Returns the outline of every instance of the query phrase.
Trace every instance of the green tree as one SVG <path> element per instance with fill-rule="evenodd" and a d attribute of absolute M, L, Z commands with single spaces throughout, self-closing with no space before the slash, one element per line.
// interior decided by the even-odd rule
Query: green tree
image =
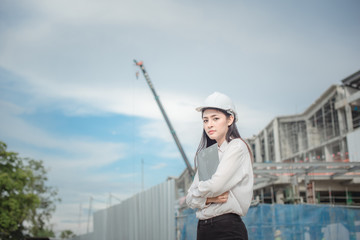
<path fill-rule="evenodd" d="M 76 236 L 71 230 L 65 230 L 61 232 L 60 237 L 62 239 L 67 239 L 72 238 Z"/>
<path fill-rule="evenodd" d="M 46 224 L 55 210 L 55 203 L 61 200 L 57 196 L 57 191 L 53 188 L 45 185 L 46 181 L 48 180 L 46 176 L 47 172 L 44 167 L 42 161 L 19 157 L 18 153 L 7 151 L 7 145 L 0 141 L 0 240 L 13 239 L 22 239 L 26 236 L 44 236 L 44 234 L 53 235 L 52 229 L 47 228 Z"/>

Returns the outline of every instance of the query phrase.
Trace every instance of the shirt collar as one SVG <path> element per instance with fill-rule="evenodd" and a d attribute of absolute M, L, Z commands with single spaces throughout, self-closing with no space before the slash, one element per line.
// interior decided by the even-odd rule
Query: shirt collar
<path fill-rule="evenodd" d="M 228 141 L 227 143 L 226 138 L 223 143 L 222 143 L 220 147 L 218 145 L 218 149 L 220 152 L 224 152 L 228 144 Z"/>

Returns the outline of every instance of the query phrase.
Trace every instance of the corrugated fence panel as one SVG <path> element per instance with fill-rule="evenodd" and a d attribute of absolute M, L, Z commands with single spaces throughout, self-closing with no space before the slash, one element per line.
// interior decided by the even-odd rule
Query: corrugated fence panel
<path fill-rule="evenodd" d="M 86 239 L 87 240 L 102 240 L 100 239 L 109 240 L 175 240 L 175 180 L 169 180 L 140 193 L 118 204 L 104 210 L 98 211 L 94 214 L 94 232 L 74 238 L 74 240 Z"/>

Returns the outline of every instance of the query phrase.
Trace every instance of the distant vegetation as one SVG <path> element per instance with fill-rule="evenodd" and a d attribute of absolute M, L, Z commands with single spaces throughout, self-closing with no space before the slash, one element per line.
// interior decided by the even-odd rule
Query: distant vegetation
<path fill-rule="evenodd" d="M 43 162 L 27 158 L 21 158 L 18 153 L 7 151 L 7 145 L 0 141 L 0 240 L 15 239 L 23 239 L 27 237 L 55 237 L 53 230 L 48 224 L 51 217 L 55 210 L 56 203 L 60 201 L 57 190 L 46 185 L 47 180 L 47 171 L 44 167 Z M 73 233 L 67 230 L 62 232 L 64 237 L 69 237 Z"/>
<path fill-rule="evenodd" d="M 76 236 L 71 230 L 65 230 L 61 232 L 60 237 L 62 239 L 67 239 L 72 238 Z"/>

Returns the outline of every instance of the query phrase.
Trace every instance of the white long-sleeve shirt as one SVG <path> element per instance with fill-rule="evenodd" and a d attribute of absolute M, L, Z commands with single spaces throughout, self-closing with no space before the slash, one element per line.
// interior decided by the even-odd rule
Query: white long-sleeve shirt
<path fill-rule="evenodd" d="M 193 182 L 188 191 L 186 202 L 188 206 L 194 209 L 197 208 L 196 217 L 202 220 L 211 218 L 220 215 L 228 213 L 234 213 L 241 216 L 245 216 L 250 206 L 253 193 L 253 172 L 250 154 L 246 145 L 241 139 L 234 139 L 228 143 L 225 139 L 222 145 L 218 147 L 219 159 L 220 161 L 217 169 L 214 175 L 209 180 L 203 181 L 199 181 L 198 172 L 196 174 Z M 223 203 L 213 203 L 206 205 L 206 201 L 208 197 L 216 197 L 229 190 L 229 194 L 227 202 Z"/>

